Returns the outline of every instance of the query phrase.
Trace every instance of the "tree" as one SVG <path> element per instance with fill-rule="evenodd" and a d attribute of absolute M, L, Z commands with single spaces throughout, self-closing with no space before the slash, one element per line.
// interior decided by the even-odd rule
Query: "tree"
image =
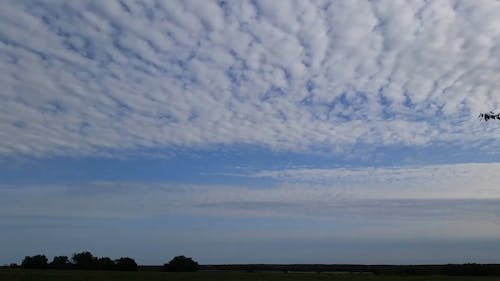
<path fill-rule="evenodd" d="M 488 112 L 490 113 L 480 113 L 478 117 L 480 120 L 484 120 L 486 122 L 490 119 L 496 120 L 494 119 L 500 120 L 500 113 L 496 114 L 492 111 Z"/>
<path fill-rule="evenodd" d="M 48 265 L 52 268 L 57 269 L 66 269 L 70 268 L 71 264 L 67 256 L 55 256 L 53 259 L 53 261 Z"/>
<path fill-rule="evenodd" d="M 108 257 L 101 257 L 103 258 L 99 258 L 97 262 L 98 264 L 98 269 L 103 270 L 111 270 L 115 269 L 115 262 Z"/>
<path fill-rule="evenodd" d="M 116 270 L 129 271 L 136 271 L 137 269 L 137 264 L 134 259 L 127 257 L 123 257 L 121 258 L 116 260 L 115 263 L 115 268 Z"/>
<path fill-rule="evenodd" d="M 165 271 L 176 272 L 193 272 L 197 271 L 199 266 L 197 262 L 190 258 L 183 256 L 175 256 L 168 264 L 164 264 L 164 269 Z"/>
<path fill-rule="evenodd" d="M 36 255 L 34 256 L 26 256 L 23 261 L 21 265 L 22 268 L 35 269 L 40 269 L 47 268 L 47 264 L 48 260 L 45 255 Z"/>
<path fill-rule="evenodd" d="M 98 261 L 97 257 L 95 257 L 89 252 L 82 252 L 80 253 L 75 253 L 72 258 L 73 262 L 74 263 L 76 268 L 81 269 L 96 269 L 98 266 Z"/>

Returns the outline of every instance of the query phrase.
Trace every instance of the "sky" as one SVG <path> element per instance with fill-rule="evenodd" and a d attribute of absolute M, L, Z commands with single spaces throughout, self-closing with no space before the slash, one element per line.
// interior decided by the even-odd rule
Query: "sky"
<path fill-rule="evenodd" d="M 223 1 L 208 0 L 160 1 L 28 1 L 1 0 L 0 7 L 0 264 L 19 262 L 27 255 L 68 255 L 89 250 L 96 256 L 133 257 L 139 264 L 163 264 L 176 255 L 190 256 L 202 264 L 255 263 L 313 263 L 418 264 L 479 262 L 500 264 L 500 121 L 479 121 L 478 113 L 500 110 L 500 1 L 487 0 L 393 1 L 344 0 L 326 1 L 285 0 Z"/>

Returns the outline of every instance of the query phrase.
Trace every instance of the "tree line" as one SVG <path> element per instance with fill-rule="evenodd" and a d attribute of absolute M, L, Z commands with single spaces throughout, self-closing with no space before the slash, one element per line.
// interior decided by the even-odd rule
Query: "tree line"
<path fill-rule="evenodd" d="M 281 271 L 285 273 L 292 272 L 346 272 L 355 274 L 362 273 L 366 273 L 378 275 L 395 275 L 399 276 L 428 275 L 468 276 L 500 276 L 500 264 L 486 264 L 468 263 L 466 264 L 423 265 L 367 265 L 345 264 L 253 264 L 246 264 L 206 265 L 202 266 L 202 270 L 241 271 L 253 272 L 264 271 Z"/>
<path fill-rule="evenodd" d="M 376 265 L 322 264 L 290 264 L 286 265 L 266 264 L 243 264 L 207 265 L 201 266 L 191 258 L 183 256 L 177 256 L 162 266 L 143 266 L 140 270 L 157 270 L 173 272 L 194 272 L 200 269 L 205 270 L 214 270 L 229 271 L 234 270 L 251 272 L 262 271 L 282 271 L 285 273 L 297 271 L 320 272 L 335 272 L 368 273 L 379 275 L 438 275 L 461 276 L 469 275 L 484 276 L 500 276 L 500 264 L 478 264 L 474 263 L 462 264 L 428 265 Z M 45 255 L 26 256 L 21 264 L 21 268 L 32 269 L 68 269 L 91 270 L 122 270 L 135 271 L 140 268 L 132 258 L 125 257 L 115 260 L 105 257 L 99 258 L 95 257 L 89 252 L 81 252 L 73 255 L 71 260 L 66 256 L 57 256 L 49 263 Z M 16 264 L 11 264 L 11 267 L 20 267 Z"/>
<path fill-rule="evenodd" d="M 138 266 L 135 260 L 129 257 L 124 257 L 114 260 L 108 257 L 103 257 L 99 258 L 87 251 L 76 253 L 71 257 L 71 261 L 68 256 L 55 256 L 50 263 L 45 255 L 26 256 L 23 260 L 20 267 L 24 269 L 54 269 L 67 270 L 71 269 L 86 270 L 107 270 L 130 271 L 138 271 Z M 183 256 L 176 256 L 162 267 L 163 271 L 180 272 L 194 272 L 198 270 L 199 264 L 191 258 Z M 11 264 L 11 267 L 18 267 L 17 264 Z"/>
<path fill-rule="evenodd" d="M 26 256 L 21 263 L 21 268 L 28 269 L 69 269 L 92 270 L 111 270 L 132 271 L 136 271 L 138 266 L 134 259 L 128 257 L 124 257 L 114 260 L 108 257 L 103 257 L 99 258 L 94 256 L 91 252 L 87 251 L 73 254 L 71 260 L 66 256 L 55 256 L 49 264 L 47 257 L 43 255 Z"/>
<path fill-rule="evenodd" d="M 376 274 L 395 275 L 437 275 L 460 276 L 500 276 L 500 264 L 486 264 L 468 263 L 466 264 L 457 264 L 435 265 L 417 265 L 395 266 L 381 266 L 374 268 L 373 272 Z"/>

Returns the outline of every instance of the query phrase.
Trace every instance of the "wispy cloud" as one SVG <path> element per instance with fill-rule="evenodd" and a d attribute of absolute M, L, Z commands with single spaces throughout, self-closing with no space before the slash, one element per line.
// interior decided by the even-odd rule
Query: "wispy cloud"
<path fill-rule="evenodd" d="M 498 124 L 478 125 L 475 119 L 477 112 L 499 108 L 500 96 L 494 93 L 499 88 L 500 26 L 500 2 L 486 1 L 393 2 L 361 1 L 312 2 L 304 1 L 159 1 L 99 1 L 83 2 L 9 1 L 2 4 L 0 21 L 0 155 L 102 155 L 110 151 L 168 147 L 203 147 L 215 144 L 254 144 L 276 149 L 303 151 L 317 146 L 338 152 L 359 144 L 378 146 L 397 144 L 417 146 L 438 142 L 457 141 L 467 144 L 483 139 L 498 141 Z"/>
<path fill-rule="evenodd" d="M 336 170 L 293 170 L 262 172 L 255 176 L 272 177 L 279 181 L 278 186 L 260 188 L 239 186 L 207 185 L 183 185 L 164 183 L 96 183 L 65 185 L 49 185 L 41 186 L 19 185 L 2 186 L 2 195 L 0 199 L 0 213 L 5 217 L 39 216 L 58 217 L 115 218 L 127 218 L 182 214 L 221 216 L 226 217 L 305 218 L 362 221 L 398 221 L 403 222 L 470 221 L 498 224 L 500 192 L 498 185 L 499 179 L 490 169 L 498 169 L 498 164 L 465 164 L 416 168 Z"/>
<path fill-rule="evenodd" d="M 342 190 L 343 194 L 357 198 L 400 199 L 481 199 L 500 198 L 500 189 L 498 185 L 500 177 L 497 172 L 500 168 L 500 163 L 468 163 L 464 164 L 416 166 L 411 167 L 346 168 L 326 169 L 313 169 L 305 168 L 278 170 L 272 170 L 256 172 L 251 176 L 274 179 L 279 182 L 320 185 Z"/>

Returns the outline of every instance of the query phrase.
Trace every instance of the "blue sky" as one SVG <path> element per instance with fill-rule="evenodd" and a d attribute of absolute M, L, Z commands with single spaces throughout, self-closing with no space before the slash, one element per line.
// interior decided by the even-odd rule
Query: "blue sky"
<path fill-rule="evenodd" d="M 202 263 L 411 263 L 500 262 L 500 161 L 500 122 L 479 122 L 478 113 L 500 109 L 500 21 L 499 1 L 176 1 L 162 1 L 3 1 L 0 10 L 0 245 L 0 263 L 11 263 L 31 254 L 66 255 L 85 250 L 112 257 L 132 256 L 141 264 L 161 264 L 178 254 L 190 255 Z"/>

